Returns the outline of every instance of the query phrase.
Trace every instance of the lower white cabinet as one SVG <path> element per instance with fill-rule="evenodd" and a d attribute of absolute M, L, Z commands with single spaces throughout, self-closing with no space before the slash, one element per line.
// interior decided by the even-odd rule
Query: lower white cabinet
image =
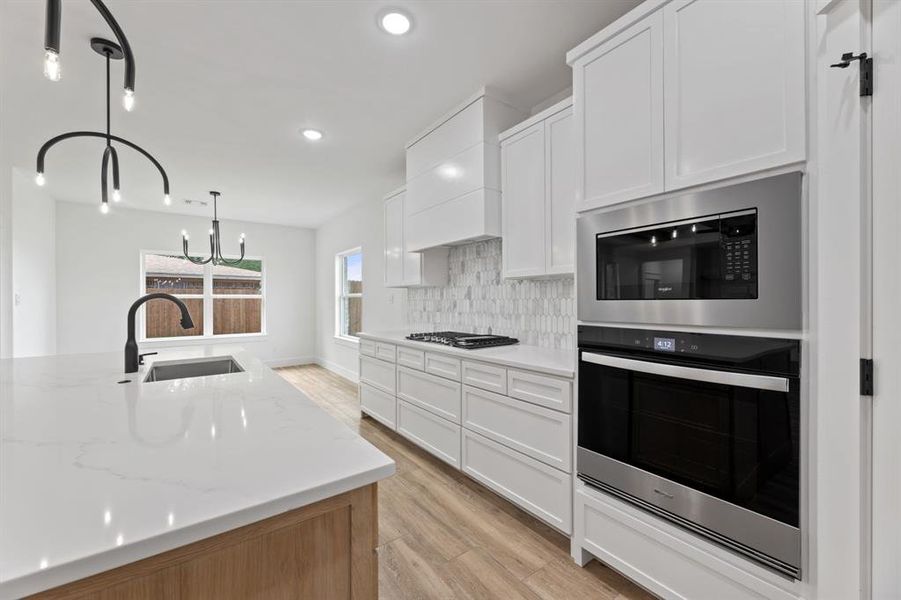
<path fill-rule="evenodd" d="M 463 471 L 478 481 L 568 535 L 572 532 L 572 479 L 570 475 L 531 458 L 471 431 L 463 428 Z"/>
<path fill-rule="evenodd" d="M 509 396 L 556 410 L 570 413 L 572 409 L 572 382 L 567 379 L 558 378 L 522 371 L 508 370 L 507 392 Z"/>
<path fill-rule="evenodd" d="M 396 429 L 397 403 L 395 396 L 384 392 L 365 383 L 361 383 L 360 388 L 360 396 L 361 410 L 391 429 Z"/>
<path fill-rule="evenodd" d="M 397 379 L 397 397 L 455 423 L 459 425 L 461 416 L 461 384 L 439 377 L 404 367 L 399 367 Z"/>
<path fill-rule="evenodd" d="M 463 393 L 463 426 L 551 466 L 570 473 L 572 464 L 572 419 L 570 415 L 490 392 L 466 386 Z"/>
<path fill-rule="evenodd" d="M 389 394 L 394 395 L 396 388 L 395 364 L 366 356 L 360 356 L 360 361 L 359 378 L 361 384 L 367 384 Z"/>
<path fill-rule="evenodd" d="M 574 499 L 575 510 L 573 546 L 578 554 L 583 549 L 660 597 L 665 598 L 720 598 L 733 600 L 800 600 L 808 584 L 789 580 L 696 536 L 690 532 L 609 495 L 578 483 Z M 581 562 L 588 557 L 575 557 Z"/>
<path fill-rule="evenodd" d="M 460 469 L 461 443 L 461 427 L 403 400 L 398 400 L 397 421 L 397 431 L 438 458 Z"/>

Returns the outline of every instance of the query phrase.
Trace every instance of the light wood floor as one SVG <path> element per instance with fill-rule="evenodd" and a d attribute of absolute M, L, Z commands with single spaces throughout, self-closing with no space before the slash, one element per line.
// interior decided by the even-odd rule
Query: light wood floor
<path fill-rule="evenodd" d="M 320 366 L 280 368 L 277 372 L 334 416 L 347 424 L 397 462 L 397 475 L 379 483 L 379 589 L 382 600 L 460 599 L 603 600 L 647 599 L 654 597 L 595 560 L 579 569 L 570 558 L 568 539 L 371 419 L 361 418 L 356 385 Z"/>

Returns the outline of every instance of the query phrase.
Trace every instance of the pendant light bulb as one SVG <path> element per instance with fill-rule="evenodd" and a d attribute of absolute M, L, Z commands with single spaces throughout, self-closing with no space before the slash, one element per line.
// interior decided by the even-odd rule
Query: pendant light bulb
<path fill-rule="evenodd" d="M 126 111 L 131 112 L 134 108 L 135 102 L 135 98 L 134 91 L 126 88 L 123 97 L 123 106 Z"/>
<path fill-rule="evenodd" d="M 210 236 L 212 236 L 214 235 L 214 231 L 211 227 L 208 232 Z"/>
<path fill-rule="evenodd" d="M 184 240 L 188 240 L 189 239 L 189 235 L 186 230 L 183 229 L 181 233 Z"/>
<path fill-rule="evenodd" d="M 113 202 L 117 202 L 117 203 L 121 201 L 121 194 L 119 189 L 118 188 L 114 188 L 112 195 Z"/>
<path fill-rule="evenodd" d="M 166 206 L 172 205 L 171 204 L 171 198 L 169 194 L 168 193 L 164 195 L 163 201 Z"/>
<path fill-rule="evenodd" d="M 39 186 L 44 186 L 46 181 L 43 173 L 39 171 L 36 175 L 35 179 L 35 183 Z"/>
<path fill-rule="evenodd" d="M 100 206 L 100 212 L 103 214 L 108 214 L 109 210 L 109 204 L 106 202 L 102 202 Z"/>
<path fill-rule="evenodd" d="M 51 81 L 59 81 L 61 76 L 61 71 L 58 52 L 50 49 L 47 49 L 45 53 L 43 71 L 46 78 Z"/>

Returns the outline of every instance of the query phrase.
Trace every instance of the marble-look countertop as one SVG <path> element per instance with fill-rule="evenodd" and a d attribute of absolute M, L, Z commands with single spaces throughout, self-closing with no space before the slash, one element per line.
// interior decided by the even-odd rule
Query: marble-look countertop
<path fill-rule="evenodd" d="M 505 366 L 539 372 L 573 379 L 576 365 L 576 351 L 547 348 L 520 344 L 468 350 L 434 343 L 412 341 L 406 339 L 407 331 L 369 331 L 359 333 L 360 338 L 413 347 L 421 350 L 447 354 L 471 360 L 489 362 Z"/>
<path fill-rule="evenodd" d="M 378 481 L 395 473 L 392 460 L 328 414 L 297 389 L 238 346 L 209 346 L 160 351 L 137 374 L 123 375 L 123 353 L 76 355 L 0 360 L 0 598 L 14 598 L 62 585 Z M 141 383 L 153 361 L 231 355 L 246 370 L 242 373 L 150 383 Z"/>

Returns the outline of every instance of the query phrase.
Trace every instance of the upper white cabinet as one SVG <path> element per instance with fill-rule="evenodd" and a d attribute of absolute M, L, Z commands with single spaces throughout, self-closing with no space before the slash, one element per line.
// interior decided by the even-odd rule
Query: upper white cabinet
<path fill-rule="evenodd" d="M 628 24 L 628 15 L 570 52 L 566 58 L 574 70 L 574 99 L 578 177 L 578 211 L 598 207 L 798 162 L 805 160 L 805 42 L 804 3 L 796 0 L 673 0 L 667 3 L 639 5 L 631 14 L 636 22 Z"/>
<path fill-rule="evenodd" d="M 655 194 L 664 191 L 663 118 L 663 43 L 662 14 L 655 13 L 595 48 L 574 65 L 574 102 L 577 136 L 576 146 L 580 193 L 579 208 L 602 206 L 629 199 Z"/>
<path fill-rule="evenodd" d="M 448 277 L 447 248 L 438 248 L 421 253 L 405 252 L 405 231 L 404 214 L 405 192 L 403 188 L 387 196 L 384 204 L 385 272 L 385 286 L 390 287 L 409 287 L 445 285 Z"/>
<path fill-rule="evenodd" d="M 407 146 L 406 158 L 407 192 L 404 208 L 405 222 L 405 249 L 409 252 L 499 236 L 501 232 L 500 179 L 500 151 L 497 141 L 498 134 L 524 116 L 522 112 L 483 88 L 477 94 L 442 118 Z"/>
<path fill-rule="evenodd" d="M 665 123 L 666 188 L 675 189 L 805 160 L 805 69 L 804 3 L 796 0 L 675 0 L 663 8 L 664 25 Z"/>
<path fill-rule="evenodd" d="M 504 276 L 510 278 L 542 277 L 573 272 L 575 244 L 574 231 L 576 172 L 574 145 L 574 132 L 571 99 L 567 99 L 511 129 L 501 134 L 503 241 L 503 262 Z"/>

